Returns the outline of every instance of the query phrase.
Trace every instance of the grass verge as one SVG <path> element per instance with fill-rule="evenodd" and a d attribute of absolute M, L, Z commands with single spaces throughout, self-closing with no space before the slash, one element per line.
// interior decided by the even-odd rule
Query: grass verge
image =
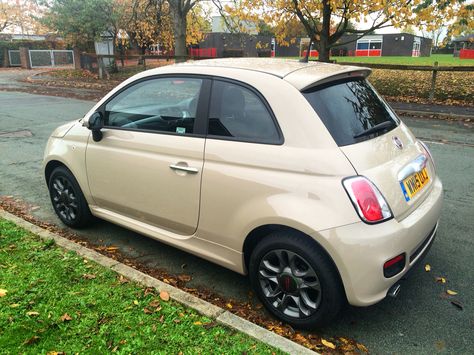
<path fill-rule="evenodd" d="M 74 253 L 65 251 L 55 246 L 53 242 L 45 241 L 10 222 L 0 219 L 0 349 L 6 353 L 46 353 L 51 352 L 84 353 L 103 353 L 107 352 L 128 353 L 257 353 L 272 354 L 275 350 L 241 333 L 233 331 L 172 301 L 165 301 L 152 289 L 144 288 L 121 277 L 112 271 L 83 259 Z"/>
<path fill-rule="evenodd" d="M 455 57 L 451 54 L 434 54 L 428 57 L 393 56 L 377 57 L 332 57 L 331 59 L 341 62 L 367 63 L 380 64 L 406 65 L 423 66 L 433 66 L 437 60 L 439 66 L 474 66 L 474 59 L 460 59 L 459 57 Z"/>

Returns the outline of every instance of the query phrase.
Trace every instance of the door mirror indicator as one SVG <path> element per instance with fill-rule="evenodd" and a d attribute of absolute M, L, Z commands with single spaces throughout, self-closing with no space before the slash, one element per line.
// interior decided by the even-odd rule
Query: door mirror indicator
<path fill-rule="evenodd" d="M 103 136 L 101 129 L 104 127 L 103 116 L 101 112 L 94 112 L 89 119 L 89 128 L 92 132 L 92 136 L 94 141 L 97 142 L 101 140 Z"/>

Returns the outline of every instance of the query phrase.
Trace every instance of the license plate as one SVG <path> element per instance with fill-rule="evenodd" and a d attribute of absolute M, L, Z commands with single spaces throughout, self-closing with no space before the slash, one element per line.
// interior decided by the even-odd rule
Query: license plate
<path fill-rule="evenodd" d="M 404 194 L 406 201 L 408 201 L 414 197 L 419 191 L 421 191 L 424 186 L 428 184 L 429 180 L 429 176 L 426 168 L 423 168 L 422 170 L 411 175 L 402 181 L 400 181 L 401 188 Z"/>

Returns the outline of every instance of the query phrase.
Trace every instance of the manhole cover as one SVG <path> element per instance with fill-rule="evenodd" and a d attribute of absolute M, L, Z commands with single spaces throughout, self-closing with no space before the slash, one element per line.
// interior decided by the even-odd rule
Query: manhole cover
<path fill-rule="evenodd" d="M 28 130 L 17 130 L 19 131 L 5 132 L 0 131 L 0 138 L 14 138 L 31 137 L 33 136 L 32 132 Z"/>

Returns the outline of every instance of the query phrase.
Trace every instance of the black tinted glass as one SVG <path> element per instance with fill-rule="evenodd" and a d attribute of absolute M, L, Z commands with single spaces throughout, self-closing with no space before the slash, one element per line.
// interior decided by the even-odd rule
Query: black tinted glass
<path fill-rule="evenodd" d="M 315 110 L 338 145 L 341 146 L 348 145 L 367 140 L 379 135 L 383 134 L 397 126 L 399 122 L 395 115 L 387 105 L 380 99 L 378 95 L 365 80 L 350 81 L 341 82 L 312 89 L 303 92 L 304 96 Z M 392 124 L 382 125 L 384 128 L 369 134 L 363 134 L 368 130 L 385 122 Z"/>
<path fill-rule="evenodd" d="M 265 105 L 256 93 L 242 86 L 227 82 L 215 80 L 213 84 L 211 104 L 210 108 L 208 134 L 212 136 L 226 137 L 231 139 L 261 143 L 277 143 L 281 140 L 279 134 L 271 115 Z"/>

